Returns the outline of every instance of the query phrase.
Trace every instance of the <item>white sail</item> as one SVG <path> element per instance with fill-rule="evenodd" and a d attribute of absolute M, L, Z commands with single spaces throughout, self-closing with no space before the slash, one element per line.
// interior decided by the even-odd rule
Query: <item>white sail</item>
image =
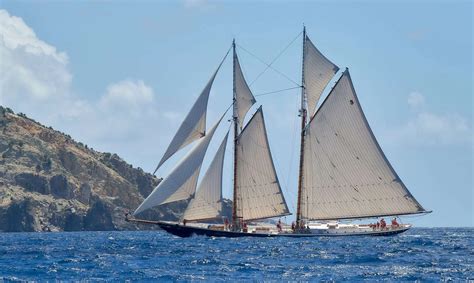
<path fill-rule="evenodd" d="M 206 128 L 206 115 L 209 95 L 215 78 L 222 64 L 226 57 L 224 57 L 220 64 L 203 90 L 197 99 L 176 133 L 155 170 L 154 173 L 160 168 L 163 163 L 179 150 L 192 142 L 204 136 Z"/>
<path fill-rule="evenodd" d="M 206 151 L 214 133 L 222 118 L 221 118 L 211 130 L 202 138 L 198 142 L 193 148 L 178 164 L 172 171 L 151 193 L 141 204 L 134 213 L 134 216 L 147 209 L 163 204 L 190 198 L 195 192 L 199 174 Z"/>
<path fill-rule="evenodd" d="M 306 128 L 302 199 L 302 214 L 304 219 L 321 220 L 358 218 L 391 215 L 399 215 L 417 213 L 425 211 L 410 193 L 393 169 L 380 148 L 369 126 L 361 108 L 352 84 L 348 70 L 346 70 Z"/>
<path fill-rule="evenodd" d="M 218 218 L 221 214 L 222 210 L 222 179 L 224 160 L 227 141 L 228 137 L 228 133 L 227 133 L 220 146 L 205 175 L 199 185 L 196 193 L 193 199 L 192 199 L 185 212 L 183 218 L 190 221 L 210 219 Z"/>
<path fill-rule="evenodd" d="M 323 91 L 327 85 L 339 68 L 329 60 L 318 50 L 306 35 L 305 41 L 303 69 L 305 91 L 307 100 L 308 110 L 310 117 L 314 112 L 320 97 Z"/>
<path fill-rule="evenodd" d="M 262 110 L 261 106 L 243 130 L 238 138 L 237 149 L 238 153 L 236 186 L 238 199 L 237 216 L 245 220 L 260 219 L 280 216 L 290 214 L 278 180 L 274 166 L 268 142 Z"/>
<path fill-rule="evenodd" d="M 245 116 L 248 111 L 256 101 L 244 77 L 238 58 L 237 54 L 235 52 L 234 57 L 234 65 L 235 87 L 235 106 L 236 112 L 240 127 L 242 128 L 244 121 Z"/>

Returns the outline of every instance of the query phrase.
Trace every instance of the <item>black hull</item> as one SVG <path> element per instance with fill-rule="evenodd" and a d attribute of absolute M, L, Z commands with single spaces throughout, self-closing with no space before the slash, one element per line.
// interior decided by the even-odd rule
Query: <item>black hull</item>
<path fill-rule="evenodd" d="M 378 231 L 358 233 L 349 233 L 345 234 L 341 233 L 336 233 L 332 234 L 326 233 L 317 234 L 309 233 L 281 233 L 277 234 L 263 233 L 250 233 L 216 230 L 189 226 L 185 226 L 178 224 L 158 221 L 154 223 L 159 225 L 162 229 L 171 234 L 181 237 L 189 237 L 196 235 L 214 237 L 226 237 L 230 238 L 245 237 L 266 237 L 264 238 L 273 237 L 333 237 L 356 236 L 390 236 L 402 233 L 408 230 L 410 228 L 408 227 L 396 230 Z"/>

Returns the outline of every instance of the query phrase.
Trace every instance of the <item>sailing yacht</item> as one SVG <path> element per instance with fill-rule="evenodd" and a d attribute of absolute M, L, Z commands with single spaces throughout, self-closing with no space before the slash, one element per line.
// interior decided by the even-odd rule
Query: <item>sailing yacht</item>
<path fill-rule="evenodd" d="M 291 226 L 287 224 L 264 222 L 268 219 L 291 215 L 280 185 L 270 150 L 262 105 L 244 125 L 244 118 L 256 101 L 243 74 L 236 51 L 235 39 L 232 44 L 233 56 L 232 138 L 233 142 L 233 187 L 232 220 L 224 219 L 222 215 L 222 182 L 225 153 L 230 130 L 225 135 L 213 159 L 199 184 L 198 179 L 207 148 L 217 128 L 226 115 L 227 110 L 210 130 L 206 131 L 206 115 L 209 96 L 214 80 L 230 51 L 224 57 L 182 123 L 155 170 L 154 174 L 173 155 L 189 144 L 196 143 L 141 204 L 126 221 L 158 225 L 167 232 L 183 237 L 202 235 L 221 237 L 274 237 L 278 236 L 295 237 L 373 235 L 392 235 L 404 232 L 410 228 L 411 224 L 399 224 L 395 221 L 390 225 L 348 223 L 344 221 L 428 213 L 412 195 L 389 163 L 371 130 L 359 102 L 347 67 L 342 73 L 321 105 L 317 108 L 321 95 L 329 83 L 340 69 L 318 50 L 307 35 L 304 27 L 303 32 L 303 49 L 300 116 L 301 126 L 296 220 Z M 138 218 L 142 212 L 157 206 L 183 200 L 190 200 L 179 222 L 156 220 L 152 221 Z M 212 221 L 222 221 L 222 224 L 210 224 Z"/>

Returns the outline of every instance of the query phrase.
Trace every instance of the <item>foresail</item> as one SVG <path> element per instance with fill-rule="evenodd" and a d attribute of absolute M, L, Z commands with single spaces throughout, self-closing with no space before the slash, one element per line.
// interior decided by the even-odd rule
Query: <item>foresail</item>
<path fill-rule="evenodd" d="M 400 215 L 424 212 L 423 208 L 410 193 L 391 166 L 378 144 L 368 124 L 355 93 L 348 70 L 346 70 L 306 128 L 304 169 L 303 173 L 302 218 L 316 220 L 343 219 L 381 216 L 388 215 Z"/>
<path fill-rule="evenodd" d="M 306 35 L 305 41 L 303 69 L 304 75 L 305 92 L 307 99 L 308 110 L 310 117 L 311 117 L 315 110 L 320 97 L 323 91 L 327 85 L 339 68 L 328 59 L 321 53 L 319 51 Z"/>
<path fill-rule="evenodd" d="M 261 106 L 243 130 L 238 138 L 237 148 L 238 152 L 237 178 L 238 202 L 237 215 L 245 220 L 260 219 L 280 216 L 290 214 L 279 183 L 274 166 L 268 142 L 262 109 Z"/>
<path fill-rule="evenodd" d="M 228 137 L 228 133 L 227 133 L 220 146 L 205 175 L 199 185 L 196 193 L 193 199 L 192 199 L 185 212 L 183 218 L 190 221 L 210 219 L 218 218 L 221 214 L 222 210 L 222 180 L 224 160 L 227 141 Z"/>
<path fill-rule="evenodd" d="M 238 58 L 237 54 L 234 54 L 234 64 L 235 86 L 235 94 L 236 112 L 241 129 L 244 122 L 245 115 L 248 111 L 256 101 L 244 77 Z"/>
<path fill-rule="evenodd" d="M 199 174 L 206 151 L 214 133 L 222 118 L 221 118 L 211 130 L 202 138 L 198 142 L 193 148 L 178 164 L 172 171 L 152 192 L 142 203 L 133 214 L 135 215 L 147 209 L 163 204 L 190 198 L 195 192 Z"/>
<path fill-rule="evenodd" d="M 179 128 L 155 170 L 154 173 L 160 168 L 163 163 L 179 150 L 192 142 L 204 136 L 206 131 L 206 115 L 209 95 L 215 78 L 219 70 L 227 55 L 224 58 L 199 96 Z"/>

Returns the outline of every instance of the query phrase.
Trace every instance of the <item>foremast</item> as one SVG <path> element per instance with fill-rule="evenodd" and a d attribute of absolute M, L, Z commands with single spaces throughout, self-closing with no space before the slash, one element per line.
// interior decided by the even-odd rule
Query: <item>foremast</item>
<path fill-rule="evenodd" d="M 240 218 L 238 215 L 238 188 L 237 184 L 238 148 L 237 148 L 239 132 L 239 121 L 237 105 L 236 100 L 237 102 L 236 83 L 236 74 L 235 70 L 236 60 L 236 49 L 235 40 L 234 38 L 232 43 L 233 55 L 233 114 L 234 138 L 234 145 L 233 149 L 234 151 L 233 182 L 233 193 L 232 216 L 232 223 L 235 230 L 240 230 Z"/>
<path fill-rule="evenodd" d="M 234 231 L 241 231 L 245 221 L 250 221 L 288 215 L 289 211 L 277 176 L 269 144 L 262 107 L 260 106 L 244 126 L 243 122 L 247 113 L 256 101 L 246 81 L 239 62 L 235 41 L 233 41 L 233 112 L 234 134 L 234 170 L 232 222 Z"/>
<path fill-rule="evenodd" d="M 298 228 L 303 227 L 302 218 L 302 206 L 303 196 L 302 192 L 303 186 L 303 175 L 304 157 L 305 135 L 305 131 L 307 116 L 305 89 L 304 63 L 305 59 L 306 30 L 307 28 L 303 27 L 303 44 L 302 67 L 301 95 L 301 106 L 300 111 L 301 123 L 300 144 L 299 167 L 298 189 L 297 202 L 297 206 L 296 223 Z"/>

